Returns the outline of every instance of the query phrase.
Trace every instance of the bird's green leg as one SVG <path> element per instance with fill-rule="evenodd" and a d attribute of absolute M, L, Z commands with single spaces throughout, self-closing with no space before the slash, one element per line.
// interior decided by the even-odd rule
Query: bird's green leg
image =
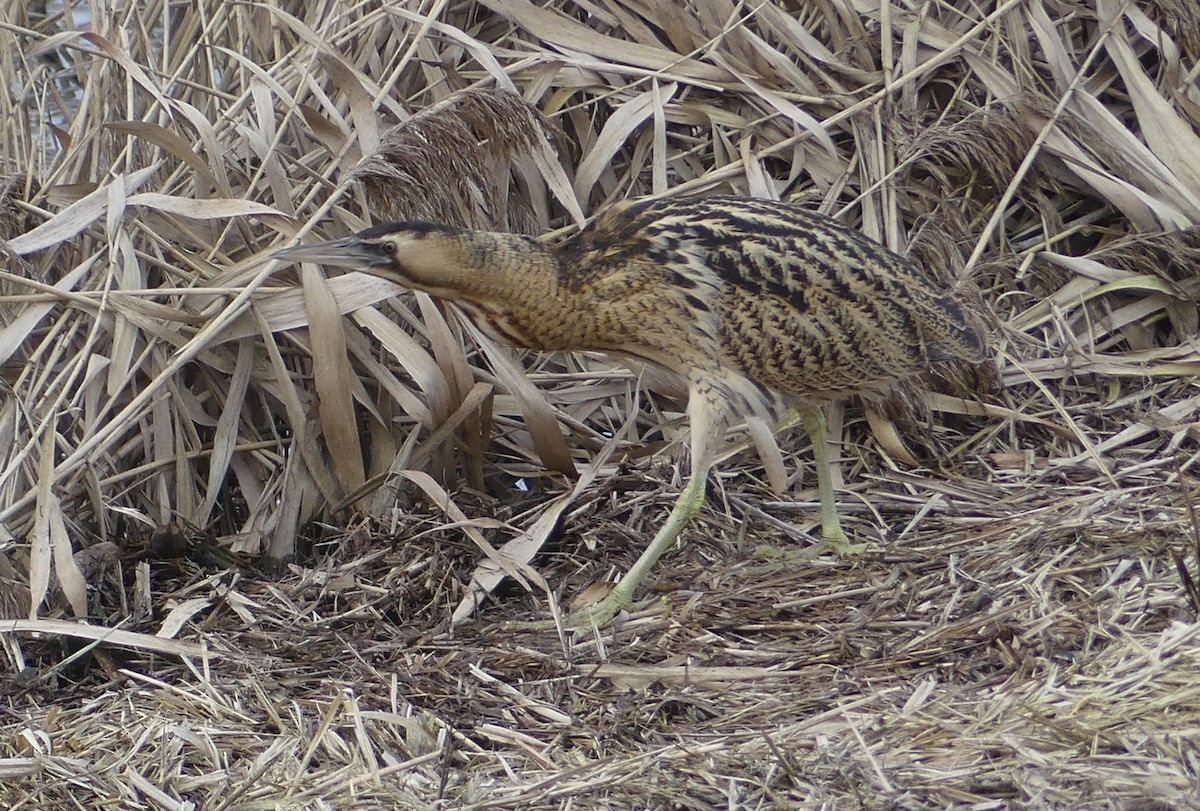
<path fill-rule="evenodd" d="M 721 443 L 723 420 L 712 390 L 694 385 L 690 392 L 688 409 L 690 425 L 691 476 L 676 501 L 665 523 L 658 531 L 646 549 L 605 598 L 589 607 L 572 613 L 563 618 L 564 627 L 577 629 L 607 626 L 621 611 L 631 608 L 637 590 L 663 554 L 670 548 L 703 505 L 708 471 L 712 463 L 712 449 Z M 546 628 L 554 627 L 554 623 L 530 623 L 520 627 Z"/>
<path fill-rule="evenodd" d="M 829 457 L 828 429 L 823 409 L 819 406 L 808 406 L 798 410 L 805 429 L 809 436 L 813 448 L 814 464 L 817 473 L 822 531 L 822 550 L 830 550 L 840 555 L 859 554 L 867 548 L 866 544 L 852 545 L 841 526 L 837 511 Z"/>
<path fill-rule="evenodd" d="M 870 548 L 870 544 L 851 544 L 841 525 L 837 511 L 831 471 L 827 425 L 823 409 L 818 406 L 790 408 L 779 421 L 778 429 L 783 430 L 792 427 L 798 422 L 802 423 L 813 447 L 814 465 L 817 474 L 822 532 L 822 544 L 805 549 L 784 551 L 774 546 L 761 546 L 756 551 L 756 556 L 767 558 L 773 562 L 767 565 L 772 571 L 782 563 L 787 564 L 810 561 L 828 552 L 841 556 L 850 556 L 860 554 Z"/>
<path fill-rule="evenodd" d="M 613 620 L 620 612 L 631 607 L 637 590 L 663 554 L 675 543 L 682 531 L 690 522 L 703 505 L 706 487 L 707 471 L 697 472 L 694 468 L 692 476 L 680 494 L 666 522 L 659 530 L 649 545 L 633 565 L 604 599 L 590 607 L 571 614 L 567 619 L 569 627 L 602 627 Z"/>
<path fill-rule="evenodd" d="M 817 476 L 822 530 L 822 537 L 825 543 L 836 548 L 848 544 L 848 538 L 841 526 L 837 510 L 830 470 L 830 461 L 828 451 L 828 428 L 823 409 L 819 406 L 810 406 L 799 410 L 799 414 L 812 445 L 814 461 Z"/>

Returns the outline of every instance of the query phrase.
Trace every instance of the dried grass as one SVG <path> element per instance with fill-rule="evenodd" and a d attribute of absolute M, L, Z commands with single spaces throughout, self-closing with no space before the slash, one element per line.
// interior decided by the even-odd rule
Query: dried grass
<path fill-rule="evenodd" d="M 0 0 L 0 232 L 7 264 L 0 276 L 0 604 L 6 702 L 0 793 L 6 807 L 318 808 L 1199 807 L 1200 530 L 1196 528 L 1197 227 L 1200 223 L 1200 28 L 1191 2 L 1012 0 L 992 4 L 773 3 L 489 0 L 424 4 L 116 2 L 96 11 Z M 268 251 L 310 231 L 333 237 L 379 219 L 426 218 L 534 233 L 569 227 L 610 199 L 724 190 L 798 201 L 841 216 L 961 287 L 996 340 L 996 370 L 970 370 L 866 412 L 852 403 L 830 421 L 844 442 L 842 505 L 849 529 L 878 548 L 859 559 L 796 566 L 776 554 L 813 528 L 813 493 L 773 501 L 755 456 L 731 451 L 700 520 L 658 573 L 657 600 L 617 628 L 576 639 L 510 629 L 505 621 L 547 613 L 546 594 L 576 595 L 624 570 L 675 497 L 679 405 L 668 390 L 597 358 L 517 357 L 477 336 L 446 307 L 362 276 L 276 273 Z M 789 470 L 805 466 L 804 437 L 783 436 Z M 294 563 L 271 578 L 257 569 L 265 551 Z"/>

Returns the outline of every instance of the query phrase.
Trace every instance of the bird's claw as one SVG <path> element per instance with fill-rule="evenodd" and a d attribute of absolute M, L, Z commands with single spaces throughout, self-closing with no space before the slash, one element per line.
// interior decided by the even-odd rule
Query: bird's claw
<path fill-rule="evenodd" d="M 840 559 L 854 558 L 873 550 L 876 546 L 871 543 L 852 544 L 844 533 L 841 536 L 824 536 L 821 542 L 803 549 L 781 549 L 780 547 L 766 544 L 760 545 L 754 549 L 754 556 L 780 564 L 785 563 L 790 564 L 809 563 L 828 554 Z"/>
<path fill-rule="evenodd" d="M 839 558 L 850 558 L 859 556 L 875 548 L 874 544 L 868 542 L 852 544 L 844 534 L 840 538 L 836 537 L 832 538 L 826 536 L 814 551 L 814 556 L 819 556 L 830 553 Z"/>
<path fill-rule="evenodd" d="M 814 547 L 814 556 L 820 556 L 832 553 L 836 557 L 841 558 L 858 556 L 874 548 L 874 544 L 868 543 L 852 544 L 839 522 L 833 521 L 831 526 L 822 527 L 822 538 L 821 543 Z"/>
<path fill-rule="evenodd" d="M 562 629 L 577 632 L 587 632 L 606 628 L 625 615 L 645 607 L 655 600 L 649 600 L 636 604 L 615 587 L 607 596 L 584 608 L 561 614 L 550 620 L 510 623 L 508 627 L 518 630 L 530 630 L 541 631 Z"/>

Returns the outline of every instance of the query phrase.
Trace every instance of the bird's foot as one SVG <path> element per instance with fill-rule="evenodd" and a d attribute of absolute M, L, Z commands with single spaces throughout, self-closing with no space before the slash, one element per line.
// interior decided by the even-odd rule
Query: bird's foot
<path fill-rule="evenodd" d="M 814 548 L 814 556 L 820 556 L 831 553 L 835 556 L 840 558 L 855 557 L 873 549 L 874 545 L 870 543 L 864 543 L 852 544 L 844 532 L 843 531 L 823 533 L 822 542 Z"/>
<path fill-rule="evenodd" d="M 821 542 L 805 549 L 783 548 L 767 544 L 758 545 L 753 552 L 755 557 L 770 561 L 770 565 L 784 566 L 794 564 L 807 563 L 830 554 L 841 559 L 857 557 L 875 548 L 874 544 L 868 543 L 852 544 L 844 533 L 838 534 L 824 534 Z"/>
<path fill-rule="evenodd" d="M 651 600 L 635 604 L 630 596 L 618 585 L 610 590 L 606 596 L 584 607 L 549 620 L 527 622 L 509 623 L 508 627 L 518 630 L 533 630 L 540 631 L 561 629 L 582 632 L 602 629 L 610 625 L 622 615 L 635 610 L 639 610 L 655 601 Z"/>

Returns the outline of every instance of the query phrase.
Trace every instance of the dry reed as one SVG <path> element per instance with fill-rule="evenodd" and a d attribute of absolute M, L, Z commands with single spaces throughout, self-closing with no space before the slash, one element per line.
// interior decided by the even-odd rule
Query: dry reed
<path fill-rule="evenodd" d="M 316 808 L 1199 807 L 1200 530 L 1196 524 L 1197 227 L 1200 221 L 1200 18 L 1187 0 L 1013 0 L 933 3 L 497 0 L 471 2 L 35 3 L 0 0 L 0 240 L 0 600 L 5 710 L 0 796 L 7 807 Z M 626 568 L 675 495 L 679 404 L 671 392 L 599 357 L 519 356 L 485 341 L 440 303 L 363 277 L 277 273 L 268 252 L 307 232 L 333 237 L 380 219 L 427 218 L 536 233 L 572 227 L 603 203 L 633 195 L 716 191 L 790 199 L 844 218 L 962 288 L 994 335 L 996 369 L 940 380 L 881 409 L 838 408 L 848 529 L 878 548 L 860 559 L 795 566 L 772 555 L 813 528 L 811 476 L 789 500 L 772 501 L 753 453 L 732 449 L 697 526 L 659 574 L 658 599 L 617 628 L 574 639 L 506 630 L 503 620 L 546 612 L 546 595 L 576 594 Z M 804 468 L 804 437 L 783 436 L 789 469 Z M 257 569 L 266 552 L 291 564 L 272 578 Z"/>

